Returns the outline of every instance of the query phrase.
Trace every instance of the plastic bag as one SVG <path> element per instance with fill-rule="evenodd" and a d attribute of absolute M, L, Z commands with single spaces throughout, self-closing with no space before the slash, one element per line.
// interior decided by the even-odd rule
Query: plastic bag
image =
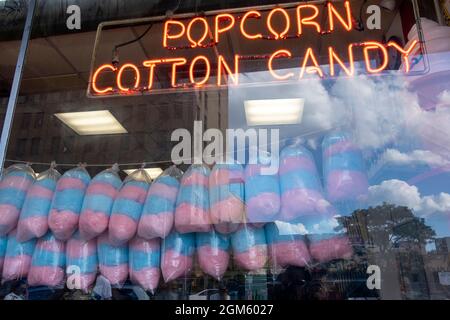
<path fill-rule="evenodd" d="M 143 238 L 148 239 L 152 239 L 157 237 L 164 238 L 169 234 L 173 227 L 174 221 L 175 205 L 181 178 L 184 173 L 175 166 L 171 166 L 162 173 L 150 186 L 142 213 L 138 228 L 138 235 Z"/>
<path fill-rule="evenodd" d="M 122 287 L 126 280 L 127 280 L 129 268 L 128 267 L 128 258 L 129 253 L 127 244 L 119 246 L 113 246 L 109 240 L 109 237 L 107 231 L 97 238 L 97 246 L 99 266 L 100 271 L 103 276 L 109 280 L 112 286 L 117 286 Z"/>
<path fill-rule="evenodd" d="M 16 164 L 9 167 L 4 171 L 2 179 L 0 183 L 0 236 L 6 236 L 11 231 L 16 228 L 22 207 L 26 197 L 26 193 L 33 183 L 35 178 L 35 174 L 33 170 L 30 166 L 21 164 Z"/>
<path fill-rule="evenodd" d="M 17 229 L 17 239 L 22 242 L 27 241 L 33 238 L 39 238 L 45 235 L 48 230 L 48 216 L 57 182 L 60 177 L 60 173 L 54 169 L 55 164 L 52 164 L 51 168 L 40 174 L 38 176 L 28 191 L 21 211 Z"/>
<path fill-rule="evenodd" d="M 368 192 L 368 180 L 364 162 L 361 151 L 353 142 L 350 134 L 343 131 L 338 131 L 327 135 L 322 141 L 323 163 L 323 173 L 325 181 L 325 187 L 328 199 L 333 203 L 345 201 L 357 201 L 366 197 Z"/>
<path fill-rule="evenodd" d="M 126 179 L 114 202 L 109 223 L 109 235 L 111 243 L 115 245 L 120 245 L 124 244 L 134 237 L 136 233 L 139 221 L 148 190 L 151 182 L 151 179 L 143 169 L 135 170 L 131 175 L 129 175 Z"/>
<path fill-rule="evenodd" d="M 81 238 L 79 232 L 77 232 L 66 242 L 66 273 L 68 277 L 68 283 L 74 284 L 74 288 L 83 290 L 84 292 L 88 292 L 89 288 L 94 284 L 96 279 L 98 266 L 97 247 L 97 243 L 96 239 L 86 241 Z M 71 283 L 70 279 L 71 275 L 75 272 L 74 283 Z"/>
<path fill-rule="evenodd" d="M 239 164 L 216 164 L 211 172 L 209 179 L 209 189 L 210 205 L 211 221 L 218 232 L 226 234 L 232 233 L 238 229 L 241 223 L 245 223 L 246 219 L 244 205 L 244 168 Z"/>
<path fill-rule="evenodd" d="M 78 166 L 78 167 L 65 172 L 58 182 L 56 188 L 48 220 L 49 227 L 57 239 L 64 240 L 68 240 L 77 229 L 79 221 L 79 217 L 85 193 L 91 179 L 89 174 L 83 166 Z"/>
<path fill-rule="evenodd" d="M 275 221 L 277 222 L 266 224 L 265 229 L 268 245 L 268 249 L 270 261 L 274 269 L 283 268 L 290 266 L 295 266 L 302 267 L 307 265 L 311 260 L 310 254 L 306 242 L 306 238 L 302 231 L 302 229 L 295 225 L 287 222 Z"/>
<path fill-rule="evenodd" d="M 145 290 L 154 293 L 159 283 L 161 271 L 160 272 L 161 249 L 161 240 L 157 238 L 150 240 L 143 239 L 143 238 L 136 237 L 129 242 L 129 258 L 130 280 L 135 284 L 140 286 Z"/>
<path fill-rule="evenodd" d="M 349 239 L 347 235 L 343 233 L 342 234 L 332 233 L 324 233 L 322 234 L 312 234 L 307 236 L 309 240 L 309 248 L 311 256 L 318 262 L 325 263 L 335 259 L 350 259 L 353 254 L 353 249 Z"/>
<path fill-rule="evenodd" d="M 192 165 L 183 176 L 179 192 L 177 198 L 175 216 L 175 227 L 177 231 L 181 233 L 202 232 L 209 232 L 211 228 L 209 201 L 209 192 L 208 188 L 210 171 L 208 167 L 204 165 Z"/>
<path fill-rule="evenodd" d="M 280 192 L 278 172 L 273 174 L 263 173 L 262 168 L 268 169 L 269 154 L 259 154 L 257 159 L 252 163 L 248 164 L 245 169 L 245 196 L 247 220 L 250 223 L 255 223 L 262 224 L 273 221 L 280 211 Z"/>
<path fill-rule="evenodd" d="M 268 259 L 268 254 L 266 238 L 264 228 L 257 228 L 250 225 L 246 225 L 231 235 L 231 242 L 233 250 L 234 260 L 237 265 L 249 271 L 254 271 L 259 270 L 265 266 Z"/>
<path fill-rule="evenodd" d="M 165 282 L 169 282 L 189 273 L 193 266 L 193 257 L 195 249 L 195 233 L 189 233 L 181 234 L 174 230 L 163 240 L 161 248 L 162 253 L 161 268 L 162 274 Z"/>
<path fill-rule="evenodd" d="M 6 252 L 7 242 L 7 237 L 5 236 L 0 236 L 0 276 L 1 274 L 3 269 L 3 265 Z"/>
<path fill-rule="evenodd" d="M 229 256 L 230 240 L 228 235 L 221 234 L 214 231 L 207 233 L 196 233 L 196 246 L 198 261 L 201 269 L 207 274 L 219 280 L 222 278 L 227 269 L 229 262 Z"/>
<path fill-rule="evenodd" d="M 96 175 L 91 181 L 86 191 L 80 216 L 79 224 L 80 234 L 84 240 L 88 240 L 92 239 L 100 235 L 107 229 L 114 200 L 121 186 L 122 182 L 118 174 L 119 169 L 117 165 L 115 165 L 111 168 L 103 171 Z"/>
<path fill-rule="evenodd" d="M 36 244 L 27 281 L 30 286 L 37 286 L 60 287 L 64 287 L 65 269 L 66 258 L 65 253 L 65 242 L 56 239 L 53 234 L 49 231 L 46 235 L 39 239 Z"/>
<path fill-rule="evenodd" d="M 15 229 L 9 233 L 8 238 L 4 262 L 3 266 L 2 281 L 4 282 L 12 280 L 16 280 L 27 277 L 31 264 L 32 257 L 35 247 L 36 243 L 36 239 L 21 243 L 17 241 L 16 236 L 17 230 Z"/>

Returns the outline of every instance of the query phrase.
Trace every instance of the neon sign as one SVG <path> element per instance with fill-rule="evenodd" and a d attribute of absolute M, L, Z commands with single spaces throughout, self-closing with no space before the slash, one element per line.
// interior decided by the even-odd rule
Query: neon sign
<path fill-rule="evenodd" d="M 162 30 L 162 48 L 172 55 L 169 57 L 156 57 L 137 63 L 126 62 L 122 65 L 104 64 L 97 67 L 92 73 L 88 93 L 92 96 L 126 95 L 158 92 L 159 88 L 154 87 L 157 70 L 170 69 L 170 89 L 212 87 L 220 87 L 240 84 L 239 78 L 242 64 L 244 60 L 259 59 L 265 61 L 269 73 L 273 81 L 279 82 L 300 80 L 312 73 L 322 78 L 338 76 L 338 68 L 347 76 L 353 76 L 355 72 L 355 55 L 359 55 L 368 74 L 379 74 L 386 70 L 389 62 L 388 47 L 398 51 L 402 58 L 405 74 L 410 72 L 410 57 L 419 43 L 415 40 L 406 49 L 393 42 L 385 44 L 377 41 L 367 41 L 346 44 L 347 52 L 339 53 L 333 45 L 325 49 L 326 55 L 324 59 L 329 65 L 328 70 L 319 64 L 319 52 L 310 46 L 298 58 L 293 55 L 292 50 L 282 46 L 285 40 L 297 39 L 301 41 L 305 34 L 310 32 L 320 36 L 326 36 L 335 32 L 350 33 L 354 28 L 354 20 L 349 0 L 338 4 L 327 1 L 324 5 L 310 4 L 299 4 L 291 12 L 281 7 L 274 7 L 270 11 L 248 10 L 239 15 L 228 13 L 215 14 L 211 17 L 196 16 L 190 19 L 170 19 L 165 21 Z M 251 43 L 270 40 L 276 42 L 279 48 L 273 52 L 254 56 L 247 56 L 237 53 L 230 57 L 220 54 L 219 45 L 226 42 L 226 34 L 230 32 L 237 32 L 242 39 Z M 276 67 L 282 58 L 295 63 L 299 71 L 295 73 L 291 70 L 287 71 Z M 181 54 L 192 48 L 199 51 L 215 48 L 216 52 L 214 59 L 203 53 L 194 56 Z M 326 18 L 326 29 L 322 24 L 321 7 Z M 116 81 L 104 81 L 107 74 L 112 75 Z M 378 57 L 378 64 L 374 66 L 373 57 Z M 179 79 L 184 75 L 183 82 Z"/>

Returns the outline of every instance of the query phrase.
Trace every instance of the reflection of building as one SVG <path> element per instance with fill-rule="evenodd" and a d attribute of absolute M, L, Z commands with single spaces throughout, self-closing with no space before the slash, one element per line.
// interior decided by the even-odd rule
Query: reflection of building
<path fill-rule="evenodd" d="M 450 254 L 450 237 L 445 237 L 443 238 L 439 238 L 435 239 L 436 253 L 441 254 Z"/>

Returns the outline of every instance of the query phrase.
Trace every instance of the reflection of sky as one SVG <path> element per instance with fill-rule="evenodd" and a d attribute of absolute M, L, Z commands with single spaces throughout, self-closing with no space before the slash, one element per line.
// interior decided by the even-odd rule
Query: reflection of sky
<path fill-rule="evenodd" d="M 323 79 L 311 78 L 279 86 L 263 85 L 268 79 L 268 72 L 258 72 L 242 76 L 243 82 L 255 83 L 260 82 L 261 86 L 242 86 L 229 89 L 229 128 L 247 128 L 243 106 L 245 100 L 262 99 L 305 98 L 304 118 L 300 124 L 280 127 L 280 139 L 284 141 L 297 136 L 302 136 L 306 144 L 313 152 L 319 172 L 322 165 L 320 145 L 322 136 L 332 128 L 344 128 L 352 132 L 365 157 L 371 185 L 369 200 L 371 205 L 381 204 L 385 200 L 412 208 L 415 214 L 426 219 L 426 223 L 434 229 L 438 237 L 450 235 L 450 53 L 430 54 L 431 71 L 426 75 L 410 77 L 391 75 L 369 77 L 362 74 L 353 78 Z M 296 74 L 300 73 L 298 69 L 292 70 Z"/>

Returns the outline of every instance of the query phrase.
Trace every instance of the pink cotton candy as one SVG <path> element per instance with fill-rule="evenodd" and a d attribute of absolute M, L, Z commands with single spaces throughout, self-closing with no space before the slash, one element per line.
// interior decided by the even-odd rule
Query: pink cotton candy
<path fill-rule="evenodd" d="M 191 271 L 193 265 L 193 261 L 192 257 L 182 255 L 172 250 L 167 250 L 162 254 L 161 269 L 164 280 L 166 283 L 176 279 L 187 274 Z"/>
<path fill-rule="evenodd" d="M 94 180 L 89 186 L 87 190 L 87 194 L 92 195 L 97 195 L 95 194 L 106 196 L 112 199 L 114 199 L 116 196 L 118 192 L 116 188 L 114 186 L 107 183 L 99 182 L 95 182 Z"/>
<path fill-rule="evenodd" d="M 158 287 L 161 272 L 159 268 L 145 268 L 143 269 L 138 271 L 134 271 L 130 268 L 130 278 L 133 283 L 135 283 L 143 288 L 144 290 L 152 292 Z"/>
<path fill-rule="evenodd" d="M 110 219 L 109 224 L 109 239 L 112 244 L 116 245 L 120 245 L 124 244 L 136 234 L 138 223 L 134 220 L 126 215 L 120 214 L 113 214 Z"/>
<path fill-rule="evenodd" d="M 80 279 L 80 289 L 85 292 L 88 292 L 92 285 L 93 284 L 95 283 L 97 276 L 97 274 L 95 273 L 90 273 L 88 274 L 83 274 L 79 275 Z"/>
<path fill-rule="evenodd" d="M 315 242 L 310 243 L 309 248 L 312 257 L 319 262 L 324 263 L 330 261 L 334 259 L 348 259 L 352 257 L 353 251 L 350 243 L 348 237 L 344 236 L 340 236 L 334 238 L 322 240 Z"/>
<path fill-rule="evenodd" d="M 102 212 L 97 212 L 90 210 L 84 210 L 82 215 L 80 216 L 79 223 L 79 229 L 81 237 L 86 240 L 90 240 L 94 238 L 98 235 L 102 233 L 107 229 L 109 221 L 109 217 Z"/>
<path fill-rule="evenodd" d="M 259 270 L 265 266 L 267 262 L 268 257 L 267 246 L 265 245 L 256 245 L 258 246 L 253 246 L 247 251 L 239 253 L 234 253 L 234 260 L 237 264 L 239 266 L 249 271 L 254 271 Z"/>
<path fill-rule="evenodd" d="M 176 187 L 169 186 L 163 183 L 154 182 L 149 189 L 147 196 L 148 197 L 152 196 L 156 196 L 164 198 L 170 200 L 170 201 L 175 203 L 178 192 L 178 188 Z"/>
<path fill-rule="evenodd" d="M 201 269 L 206 273 L 211 276 L 217 279 L 221 279 L 226 271 L 229 263 L 229 252 L 221 250 L 217 248 L 212 248 L 209 246 L 200 246 L 197 250 L 198 261 Z"/>
<path fill-rule="evenodd" d="M 0 235 L 5 235 L 8 233 L 17 226 L 18 220 L 19 220 L 20 212 L 15 206 L 6 204 L 1 204 L 0 207 Z"/>
<path fill-rule="evenodd" d="M 244 209 L 244 202 L 236 197 L 230 197 L 226 199 L 216 203 L 211 206 L 211 220 L 213 224 L 228 223 L 244 223 L 246 219 Z"/>
<path fill-rule="evenodd" d="M 301 267 L 305 266 L 309 263 L 311 259 L 309 251 L 304 241 L 300 240 L 286 242 L 274 243 L 268 246 L 269 254 L 271 260 L 274 265 L 282 267 L 292 266 L 296 266 Z"/>
<path fill-rule="evenodd" d="M 4 258 L 0 258 L 0 276 L 2 274 L 3 268 Z"/>
<path fill-rule="evenodd" d="M 69 189 L 75 189 L 84 190 L 86 187 L 82 180 L 81 180 L 77 178 L 73 178 L 65 176 L 63 176 L 58 182 L 56 191 L 63 191 Z"/>
<path fill-rule="evenodd" d="M 367 194 L 368 186 L 367 176 L 363 173 L 355 171 L 352 171 L 344 173 L 337 171 L 333 171 L 328 174 L 327 179 L 327 191 L 329 200 L 333 202 L 338 201 L 352 200 Z"/>
<path fill-rule="evenodd" d="M 291 189 L 293 190 L 285 191 L 282 195 L 282 201 L 283 205 L 280 212 L 280 219 L 284 221 L 291 221 L 298 218 L 303 214 L 308 214 L 315 213 L 318 211 L 316 207 L 324 199 L 321 193 L 314 190 L 306 189 Z"/>
<path fill-rule="evenodd" d="M 138 235 L 141 237 L 149 240 L 157 237 L 164 238 L 169 234 L 172 229 L 174 222 L 174 216 L 172 212 L 164 212 L 156 214 L 143 215 L 140 220 L 138 228 Z"/>
<path fill-rule="evenodd" d="M 28 276 L 27 281 L 30 286 L 44 286 L 55 287 L 63 285 L 64 281 L 65 273 L 63 268 L 51 266 L 31 266 Z"/>
<path fill-rule="evenodd" d="M 210 232 L 211 228 L 209 212 L 200 208 L 191 205 L 186 203 L 182 203 L 176 207 L 175 222 L 175 226 L 178 232 L 182 233 L 203 232 Z"/>
<path fill-rule="evenodd" d="M 54 191 L 39 185 L 34 184 L 29 190 L 27 194 L 27 197 L 34 197 L 43 198 L 51 200 L 53 196 Z"/>
<path fill-rule="evenodd" d="M 203 186 L 208 188 L 209 186 L 209 178 L 203 174 L 201 174 L 197 172 L 191 172 L 188 176 L 184 176 L 182 181 L 182 185 L 185 186 L 193 185 L 196 186 Z"/>
<path fill-rule="evenodd" d="M 5 257 L 3 266 L 3 270 L 2 277 L 3 281 L 7 281 L 19 279 L 27 277 L 31 264 L 31 256 L 25 255 L 18 255 L 20 256 L 9 257 Z"/>
<path fill-rule="evenodd" d="M 267 222 L 272 220 L 274 212 L 278 212 L 280 207 L 280 199 L 278 195 L 271 193 L 262 193 L 253 197 L 246 203 L 247 213 L 247 220 L 250 222 Z"/>
<path fill-rule="evenodd" d="M 17 233 L 16 237 L 19 242 L 25 242 L 30 240 L 34 238 L 39 238 L 43 236 L 47 233 L 48 229 L 48 224 L 46 216 L 34 216 L 27 218 L 19 220 L 17 229 Z"/>
<path fill-rule="evenodd" d="M 121 286 L 124 284 L 128 277 L 129 269 L 127 262 L 126 264 L 122 264 L 117 266 L 108 266 L 101 264 L 99 266 L 100 271 L 103 276 L 105 277 L 110 281 L 111 285 L 116 285 Z"/>
<path fill-rule="evenodd" d="M 55 237 L 59 240 L 65 241 L 69 239 L 76 230 L 78 226 L 79 220 L 79 216 L 73 212 L 65 210 L 57 212 L 59 211 L 52 209 L 49 215 L 48 224 L 53 233 Z"/>

